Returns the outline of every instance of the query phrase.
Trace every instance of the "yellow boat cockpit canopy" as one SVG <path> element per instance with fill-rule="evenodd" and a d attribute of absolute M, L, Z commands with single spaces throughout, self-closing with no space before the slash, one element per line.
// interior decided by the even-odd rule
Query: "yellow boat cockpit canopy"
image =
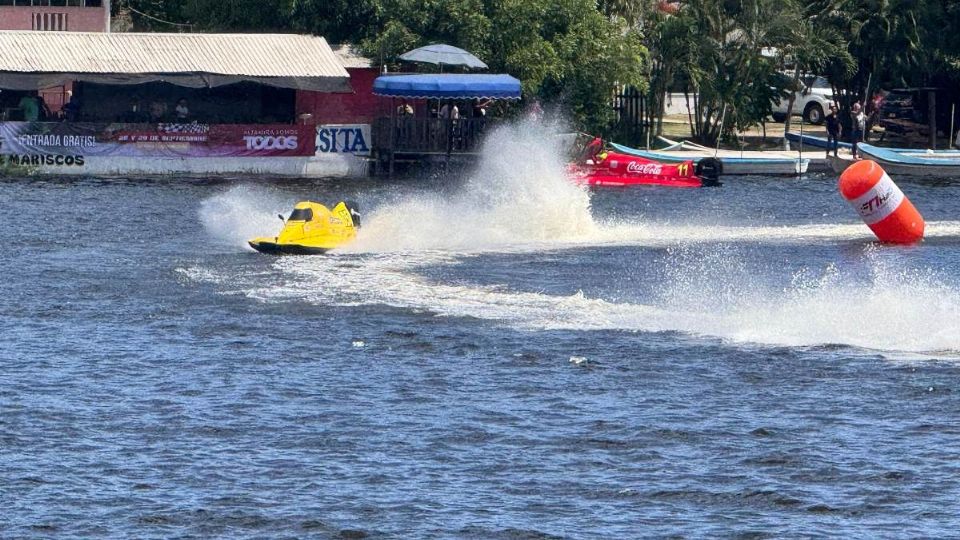
<path fill-rule="evenodd" d="M 304 208 L 295 208 L 287 219 L 287 221 L 313 221 L 313 212 L 312 208 L 306 207 Z"/>

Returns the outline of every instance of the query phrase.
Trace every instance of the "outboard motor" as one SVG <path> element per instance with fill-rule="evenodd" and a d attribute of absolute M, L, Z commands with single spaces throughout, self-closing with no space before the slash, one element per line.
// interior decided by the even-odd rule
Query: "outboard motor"
<path fill-rule="evenodd" d="M 352 201 L 344 201 L 345 205 L 350 213 L 353 223 L 354 227 L 359 229 L 361 226 L 361 215 L 359 210 L 359 206 L 356 202 Z"/>
<path fill-rule="evenodd" d="M 721 159 L 714 157 L 707 157 L 699 159 L 695 167 L 695 174 L 701 178 L 704 186 L 718 186 L 722 185 L 718 178 L 723 174 L 723 168 Z"/>

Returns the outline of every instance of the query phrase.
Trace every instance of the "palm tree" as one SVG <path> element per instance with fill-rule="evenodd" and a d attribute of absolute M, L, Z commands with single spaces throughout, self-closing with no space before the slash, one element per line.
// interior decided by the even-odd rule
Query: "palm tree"
<path fill-rule="evenodd" d="M 779 52 L 781 59 L 784 63 L 792 63 L 794 67 L 785 122 L 785 132 L 790 132 L 792 115 L 797 90 L 801 88 L 800 78 L 803 73 L 822 75 L 831 65 L 835 73 L 849 75 L 853 69 L 853 59 L 847 50 L 845 41 L 838 30 L 828 24 L 822 24 L 823 18 L 834 12 L 834 6 L 809 2 L 805 5 L 795 1 L 787 3 L 785 7 L 793 12 L 790 16 L 795 18 L 796 22 L 791 26 L 783 47 Z"/>
<path fill-rule="evenodd" d="M 693 35 L 694 65 L 688 67 L 683 74 L 693 97 L 693 111 L 690 118 L 692 132 L 695 138 L 710 145 L 735 128 L 743 128 L 760 120 L 769 112 L 771 102 L 776 96 L 783 84 L 778 78 L 776 60 L 762 54 L 764 49 L 779 49 L 789 43 L 791 26 L 796 23 L 791 10 L 783 10 L 784 0 L 691 0 L 680 12 L 690 17 L 695 30 Z"/>

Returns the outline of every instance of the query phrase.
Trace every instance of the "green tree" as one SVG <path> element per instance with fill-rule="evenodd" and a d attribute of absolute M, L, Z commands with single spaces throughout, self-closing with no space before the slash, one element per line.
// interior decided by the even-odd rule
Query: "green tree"
<path fill-rule="evenodd" d="M 233 0 L 226 2 L 219 0 L 187 0 L 183 5 L 182 12 L 184 17 L 191 22 L 199 29 L 205 31 L 234 32 L 238 31 L 245 32 L 255 31 L 260 32 L 269 32 L 289 30 L 291 26 L 291 15 L 293 7 L 293 0 Z"/>
<path fill-rule="evenodd" d="M 616 86 L 627 84 L 643 87 L 646 51 L 637 32 L 628 28 L 622 19 L 605 17 L 591 0 L 462 0 L 450 1 L 428 0 L 386 0 L 382 12 L 386 14 L 381 26 L 363 41 L 363 49 L 369 55 L 396 66 L 400 54 L 417 46 L 441 42 L 464 48 L 484 60 L 493 72 L 507 72 L 521 79 L 525 98 L 536 97 L 565 104 L 578 128 L 599 131 L 607 129 L 614 120 L 610 102 Z"/>
<path fill-rule="evenodd" d="M 695 30 L 691 45 L 694 49 L 692 64 L 685 67 L 685 76 L 692 99 L 691 129 L 695 139 L 712 145 L 725 133 L 736 129 L 743 129 L 760 121 L 769 113 L 771 103 L 784 86 L 783 78 L 777 73 L 777 63 L 775 59 L 763 54 L 763 49 L 780 48 L 789 41 L 789 26 L 795 22 L 782 8 L 783 0 L 692 0 L 681 9 L 679 16 L 689 18 Z"/>
<path fill-rule="evenodd" d="M 557 40 L 557 49 L 562 68 L 559 77 L 550 77 L 543 87 L 552 90 L 546 94 L 546 98 L 558 98 L 567 105 L 573 119 L 585 129 L 602 132 L 608 130 L 616 121 L 611 104 L 611 99 L 616 89 L 623 86 L 631 86 L 644 90 L 646 85 L 646 65 L 648 58 L 639 33 L 627 30 L 620 20 L 607 20 L 598 13 L 579 20 Z"/>
<path fill-rule="evenodd" d="M 162 0 L 125 0 L 113 4 L 113 14 L 131 19 L 134 31 L 177 32 L 185 31 L 198 32 L 256 32 L 288 31 L 291 27 L 291 17 L 293 6 L 293 0 L 235 0 L 228 2 L 217 0 L 189 0 L 182 2 L 170 2 Z"/>
<path fill-rule="evenodd" d="M 784 7 L 792 12 L 788 16 L 796 21 L 788 30 L 788 37 L 778 51 L 782 62 L 793 66 L 792 81 L 787 88 L 789 100 L 785 122 L 785 132 L 790 132 L 796 92 L 802 88 L 800 80 L 802 74 L 821 75 L 832 74 L 833 78 L 846 78 L 852 74 L 855 66 L 855 61 L 847 49 L 844 37 L 834 26 L 821 23 L 822 18 L 831 14 L 835 6 L 827 4 L 825 13 L 821 11 L 824 7 L 815 3 L 804 3 L 794 0 L 789 0 Z"/>
<path fill-rule="evenodd" d="M 816 17 L 819 24 L 835 32 L 848 43 L 847 52 L 853 61 L 854 69 L 844 69 L 850 66 L 838 65 L 835 57 L 831 65 L 824 66 L 833 86 L 843 89 L 842 105 L 846 108 L 851 100 L 867 99 L 874 89 L 884 87 L 925 84 L 932 73 L 937 53 L 936 49 L 924 45 L 944 28 L 936 19 L 934 6 L 939 3 L 932 0 L 814 0 L 809 4 L 821 13 Z"/>
<path fill-rule="evenodd" d="M 371 22 L 365 38 L 361 44 L 363 50 L 370 56 L 389 64 L 399 64 L 399 55 L 412 48 L 433 43 L 446 43 L 466 49 L 482 58 L 487 58 L 487 43 L 491 33 L 490 22 L 481 0 L 460 0 L 452 1 L 430 0 L 382 0 L 378 9 L 380 18 Z"/>
<path fill-rule="evenodd" d="M 366 38 L 369 31 L 370 21 L 378 20 L 381 16 L 382 4 L 376 0 L 293 0 L 291 17 L 291 28 L 298 32 L 322 36 L 330 43 L 357 43 Z"/>
<path fill-rule="evenodd" d="M 645 42 L 651 52 L 651 58 L 649 76 L 649 91 L 647 95 L 647 120 L 655 135 L 661 135 L 663 131 L 663 119 L 665 111 L 665 97 L 688 73 L 697 73 L 697 28 L 692 18 L 680 16 L 655 9 L 649 13 L 644 26 L 647 30 L 645 36 Z"/>
<path fill-rule="evenodd" d="M 951 15 L 960 15 L 950 7 L 956 3 L 949 0 L 806 0 L 808 11 L 816 13 L 814 19 L 819 26 L 838 36 L 842 51 L 829 56 L 823 67 L 823 72 L 836 90 L 835 94 L 842 110 L 841 120 L 848 124 L 850 105 L 855 101 L 868 100 L 877 89 L 905 86 L 956 86 L 958 71 L 950 64 L 951 42 L 956 43 L 957 39 L 949 23 Z"/>
<path fill-rule="evenodd" d="M 401 22 L 397 20 L 389 20 L 382 31 L 378 33 L 376 37 L 362 41 L 362 49 L 365 54 L 375 60 L 377 64 L 399 66 L 399 56 L 404 52 L 414 48 L 421 42 L 421 37 Z"/>
<path fill-rule="evenodd" d="M 793 0 L 689 0 L 672 4 L 647 0 L 608 0 L 601 2 L 601 9 L 628 17 L 643 31 L 645 44 L 651 53 L 646 114 L 655 134 L 662 133 L 665 95 L 680 86 L 686 89 L 692 112 L 689 119 L 695 139 L 711 144 L 734 128 L 744 128 L 764 119 L 770 112 L 772 101 L 782 93 L 787 81 L 776 72 L 780 62 L 762 51 L 783 48 L 797 38 L 792 30 L 798 14 L 791 8 Z"/>
<path fill-rule="evenodd" d="M 182 2 L 167 2 L 163 0 L 123 0 L 111 4 L 111 12 L 114 24 L 120 24 L 123 31 L 170 32 L 194 31 L 193 25 L 186 21 L 182 12 Z"/>

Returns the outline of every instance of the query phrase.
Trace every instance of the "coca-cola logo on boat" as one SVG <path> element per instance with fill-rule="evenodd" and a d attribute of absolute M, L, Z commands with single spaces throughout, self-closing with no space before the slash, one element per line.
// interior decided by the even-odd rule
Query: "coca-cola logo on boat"
<path fill-rule="evenodd" d="M 662 165 L 655 163 L 646 163 L 630 162 L 627 166 L 627 171 L 633 173 L 658 175 L 662 173 Z"/>

